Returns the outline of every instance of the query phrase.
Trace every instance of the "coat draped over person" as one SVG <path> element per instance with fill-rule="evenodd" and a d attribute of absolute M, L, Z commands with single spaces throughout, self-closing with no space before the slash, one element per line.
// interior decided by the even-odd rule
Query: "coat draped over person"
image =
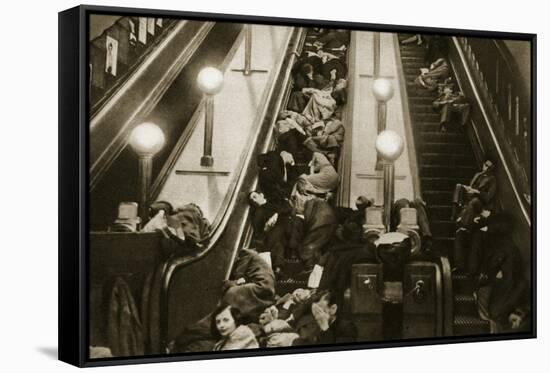
<path fill-rule="evenodd" d="M 485 225 L 487 231 L 480 230 L 480 234 L 483 235 L 483 244 L 476 248 L 479 252 L 474 253 L 482 260 L 481 268 L 482 278 L 479 290 L 477 292 L 477 298 L 480 314 L 502 325 L 508 321 L 508 317 L 513 311 L 524 303 L 525 298 L 529 291 L 528 281 L 524 274 L 524 266 L 518 249 L 513 242 L 512 238 L 513 224 L 512 217 L 508 214 L 503 213 L 493 215 L 488 218 Z"/>
<path fill-rule="evenodd" d="M 108 326 L 108 343 L 113 356 L 137 356 L 145 354 L 144 332 L 139 313 L 129 286 L 122 278 L 118 277 L 114 282 L 109 303 Z"/>
<path fill-rule="evenodd" d="M 240 325 L 228 336 L 220 340 L 214 345 L 213 349 L 214 351 L 233 350 L 250 349 L 259 348 L 259 345 L 253 332 L 248 326 L 244 325 Z"/>
<path fill-rule="evenodd" d="M 341 147 L 344 140 L 345 129 L 340 119 L 334 119 L 329 121 L 313 136 L 307 139 L 303 144 L 309 149 L 314 152 L 327 152 Z"/>
<path fill-rule="evenodd" d="M 304 195 L 312 194 L 317 195 L 322 195 L 334 190 L 338 187 L 339 180 L 339 176 L 334 167 L 323 153 L 315 152 L 312 157 L 312 166 L 314 173 L 308 175 L 302 174 L 298 179 L 296 185 L 296 191 Z"/>
<path fill-rule="evenodd" d="M 275 302 L 275 277 L 270 265 L 255 252 L 248 249 L 241 249 L 240 251 L 230 280 L 224 283 L 225 290 L 222 298 L 222 302 L 238 309 L 245 318 L 256 319 L 263 310 Z M 238 280 L 244 278 L 244 283 Z"/>
<path fill-rule="evenodd" d="M 322 45 L 323 50 L 331 50 L 331 49 L 344 51 L 349 43 L 349 33 L 345 30 L 329 30 L 328 32 L 317 39 L 317 42 Z M 331 53 L 335 53 L 337 51 L 331 51 Z"/>
<path fill-rule="evenodd" d="M 311 268 L 319 262 L 322 253 L 331 239 L 337 227 L 337 218 L 331 205 L 325 201 L 317 198 L 315 198 L 305 202 L 303 209 L 303 218 L 297 217 L 293 223 L 293 229 L 289 245 L 293 250 L 297 252 L 300 258 L 305 264 L 307 268 Z M 297 214 L 301 215 L 299 209 L 297 209 Z"/>
<path fill-rule="evenodd" d="M 305 117 L 313 123 L 329 119 L 335 112 L 337 105 L 335 100 L 332 96 L 333 87 L 329 87 L 322 90 L 312 88 L 304 89 L 303 92 L 310 95 L 310 99 L 302 113 Z"/>
<path fill-rule="evenodd" d="M 432 63 L 429 68 L 425 70 L 423 68 L 420 75 L 415 79 L 415 83 L 422 87 L 432 91 L 438 89 L 438 84 L 443 83 L 449 76 L 449 66 L 445 58 L 440 58 Z"/>
<path fill-rule="evenodd" d="M 204 215 L 200 207 L 192 203 L 188 204 L 176 209 L 175 214 L 168 218 L 168 226 L 179 225 L 180 226 L 186 241 L 198 245 L 203 244 L 210 234 L 211 228 L 209 221 Z"/>

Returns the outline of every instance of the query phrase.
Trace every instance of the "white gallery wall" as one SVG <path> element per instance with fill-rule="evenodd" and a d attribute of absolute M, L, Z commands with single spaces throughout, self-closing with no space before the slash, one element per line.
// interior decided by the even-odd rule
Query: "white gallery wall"
<path fill-rule="evenodd" d="M 2 6 L 4 16 L 0 25 L 3 41 L 1 59 L 0 163 L 2 174 L 0 185 L 2 200 L 0 252 L 1 260 L 0 344 L 2 372 L 65 372 L 75 369 L 56 360 L 57 342 L 57 12 L 76 5 L 76 1 L 59 0 L 55 2 L 35 1 L 6 1 Z M 550 151 L 543 147 L 550 141 L 548 113 L 550 28 L 544 2 L 534 0 L 487 2 L 476 0 L 462 0 L 458 2 L 394 0 L 390 1 L 313 1 L 277 0 L 271 1 L 215 0 L 190 1 L 138 0 L 96 1 L 88 0 L 90 4 L 257 15 L 261 15 L 408 25 L 420 25 L 539 33 L 538 83 L 539 165 L 550 165 Z M 549 344 L 548 271 L 542 270 L 550 261 L 546 248 L 550 239 L 543 236 L 546 225 L 542 214 L 539 224 L 539 239 L 538 340 L 450 345 L 287 356 L 119 367 L 107 369 L 118 372 L 286 372 L 299 371 L 332 372 L 390 372 L 394 371 L 453 372 L 518 372 L 530 369 L 541 371 L 548 367 Z M 549 172 L 540 167 L 538 191 L 549 188 Z M 538 193 L 538 210 L 544 212 L 550 209 L 548 194 Z"/>

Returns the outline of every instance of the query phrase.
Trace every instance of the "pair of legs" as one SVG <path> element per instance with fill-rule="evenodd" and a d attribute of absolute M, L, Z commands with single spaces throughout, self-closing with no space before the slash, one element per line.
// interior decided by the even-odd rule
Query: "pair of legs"
<path fill-rule="evenodd" d="M 485 252 L 487 233 L 483 232 L 478 229 L 473 229 L 459 228 L 456 233 L 454 244 L 454 266 L 458 269 L 466 272 L 472 275 L 479 275 Z"/>
<path fill-rule="evenodd" d="M 420 34 L 416 34 L 414 35 L 401 41 L 401 44 L 406 45 L 406 44 L 410 44 L 416 42 L 417 45 L 422 45 L 423 41 L 422 37 Z"/>
<path fill-rule="evenodd" d="M 306 271 L 313 269 L 314 265 L 319 263 L 323 252 L 323 250 L 333 237 L 336 229 L 336 225 L 332 224 L 320 227 L 308 232 L 306 232 L 304 219 L 296 218 L 293 224 L 291 240 L 290 241 L 290 247 L 298 256 L 304 265 Z"/>

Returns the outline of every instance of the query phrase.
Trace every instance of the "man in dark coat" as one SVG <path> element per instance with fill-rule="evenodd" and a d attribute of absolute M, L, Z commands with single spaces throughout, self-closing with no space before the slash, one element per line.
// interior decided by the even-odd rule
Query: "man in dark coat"
<path fill-rule="evenodd" d="M 275 302 L 274 298 L 275 294 L 275 279 L 274 274 L 268 263 L 255 252 L 248 249 L 241 249 L 239 255 L 235 264 L 231 279 L 224 282 L 222 302 L 238 309 L 246 320 L 256 320 L 263 310 L 270 306 Z"/>
<path fill-rule="evenodd" d="M 259 154 L 257 161 L 259 169 L 259 188 L 264 194 L 267 200 L 277 203 L 289 198 L 294 182 L 297 176 L 291 166 L 295 163 L 291 154 L 285 151 L 271 151 L 264 154 Z"/>
<path fill-rule="evenodd" d="M 285 251 L 290 237 L 290 229 L 292 208 L 287 200 L 276 203 L 267 200 L 261 192 L 254 191 L 249 194 L 249 201 L 252 211 L 252 222 L 254 229 L 255 238 L 262 241 L 264 247 L 260 251 L 267 251 L 271 253 L 272 264 L 275 274 L 279 274 L 284 266 Z"/>
<path fill-rule="evenodd" d="M 303 199 L 296 199 L 297 205 L 295 207 L 296 217 L 293 222 L 293 228 L 290 241 L 290 248 L 296 252 L 306 267 L 306 271 L 312 270 L 314 265 L 318 263 L 322 253 L 331 239 L 337 227 L 337 220 L 336 215 L 331 205 L 325 201 L 317 198 L 310 199 L 301 206 Z"/>
<path fill-rule="evenodd" d="M 476 265 L 471 263 L 467 265 L 470 247 L 479 239 L 476 236 L 480 222 L 490 214 L 494 207 L 497 188 L 496 179 L 494 175 L 494 163 L 490 160 L 485 160 L 482 171 L 476 174 L 472 179 L 469 186 L 457 184 L 453 198 L 453 220 L 454 218 L 456 209 L 463 207 L 457 220 L 457 228 L 454 244 L 455 249 L 454 254 L 454 264 L 457 269 L 465 269 L 466 271 L 475 270 Z"/>
<path fill-rule="evenodd" d="M 308 313 L 296 322 L 296 329 L 302 331 L 299 338 L 294 341 L 293 345 L 330 344 L 355 342 L 357 338 L 357 330 L 354 324 L 350 321 L 338 315 L 338 306 L 331 291 L 323 291 L 315 295 L 311 304 L 311 314 Z"/>
<path fill-rule="evenodd" d="M 448 125 L 452 125 L 456 118 L 461 126 L 466 125 L 469 116 L 470 108 L 468 101 L 462 92 L 456 92 L 453 90 L 454 86 L 452 83 L 445 83 L 440 89 L 439 97 L 432 103 L 433 110 L 440 112 L 440 130 L 446 133 Z"/>
<path fill-rule="evenodd" d="M 481 172 L 475 174 L 471 181 L 469 186 L 458 184 L 455 188 L 453 199 L 455 206 L 459 208 L 464 206 L 459 218 L 459 226 L 466 228 L 472 224 L 474 218 L 478 216 L 484 210 L 492 211 L 495 206 L 495 199 L 497 191 L 497 184 L 494 172 L 496 166 L 492 160 L 488 159 L 483 164 Z"/>
<path fill-rule="evenodd" d="M 472 248 L 471 255 L 475 255 L 480 262 L 480 287 L 478 293 L 478 305 L 482 315 L 502 326 L 508 322 L 509 315 L 524 303 L 529 290 L 528 281 L 524 272 L 525 267 L 522 262 L 520 254 L 512 239 L 513 227 L 513 218 L 504 212 L 489 217 L 478 231 L 483 244 Z"/>

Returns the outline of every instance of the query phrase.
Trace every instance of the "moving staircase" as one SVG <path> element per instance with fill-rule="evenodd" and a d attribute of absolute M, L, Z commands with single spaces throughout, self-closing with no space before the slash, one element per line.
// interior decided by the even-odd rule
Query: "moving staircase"
<path fill-rule="evenodd" d="M 447 133 L 440 132 L 439 115 L 432 108 L 432 103 L 437 97 L 437 91 L 431 92 L 413 83 L 420 72 L 419 68 L 427 66 L 424 62 L 425 48 L 412 43 L 406 45 L 400 44 L 400 53 L 407 89 L 407 93 L 417 157 L 422 196 L 427 205 L 433 237 L 433 248 L 436 253 L 452 258 L 455 229 L 455 223 L 451 220 L 453 191 L 456 183 L 469 184 L 471 178 L 478 170 L 473 150 L 466 133 L 457 127 L 449 128 Z M 464 274 L 454 272 L 452 276 L 454 317 L 453 324 L 453 335 L 489 334 L 489 323 L 479 318 L 473 293 L 474 287 L 473 280 Z M 400 34 L 399 42 L 412 35 Z"/>

